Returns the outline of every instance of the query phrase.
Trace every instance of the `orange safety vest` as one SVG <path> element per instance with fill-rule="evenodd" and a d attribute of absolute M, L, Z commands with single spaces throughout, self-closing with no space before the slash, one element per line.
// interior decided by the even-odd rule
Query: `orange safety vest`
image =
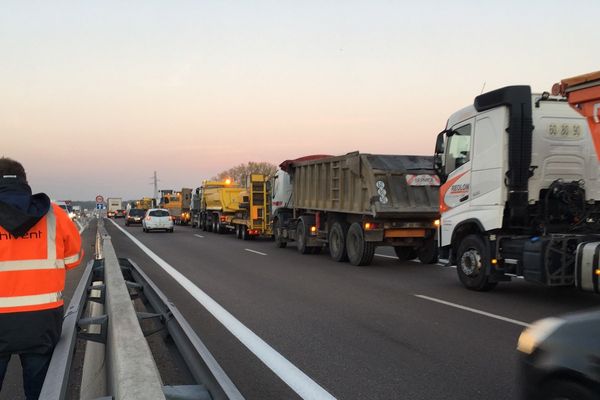
<path fill-rule="evenodd" d="M 46 215 L 23 236 L 18 238 L 12 235 L 0 226 L 0 313 L 7 313 L 36 311 L 56 308 L 63 305 L 62 291 L 65 285 L 66 270 L 76 267 L 83 257 L 80 235 L 75 225 L 61 208 L 52 203 L 50 208 Z"/>

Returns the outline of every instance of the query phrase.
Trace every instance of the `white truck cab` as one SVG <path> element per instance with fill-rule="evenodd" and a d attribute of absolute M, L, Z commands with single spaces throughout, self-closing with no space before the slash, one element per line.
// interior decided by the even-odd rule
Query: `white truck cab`
<path fill-rule="evenodd" d="M 500 281 L 510 280 L 511 275 L 522 275 L 528 280 L 551 286 L 573 285 L 577 279 L 576 260 L 578 244 L 598 238 L 600 223 L 600 172 L 598 159 L 586 120 L 561 97 L 552 97 L 548 93 L 532 94 L 529 86 L 511 86 L 478 96 L 473 104 L 453 114 L 449 119 L 445 130 L 438 136 L 435 161 L 443 183 L 440 189 L 441 220 L 439 242 L 441 254 L 457 264 L 459 278 L 468 289 L 489 290 Z"/>

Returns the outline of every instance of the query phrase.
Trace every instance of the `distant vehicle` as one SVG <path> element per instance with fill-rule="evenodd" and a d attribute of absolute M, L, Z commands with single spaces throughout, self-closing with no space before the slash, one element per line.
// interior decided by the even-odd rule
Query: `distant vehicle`
<path fill-rule="evenodd" d="M 522 398 L 528 400 L 591 400 L 600 398 L 600 310 L 595 311 L 578 313 L 555 318 L 547 318 L 536 322 L 524 330 L 518 341 L 518 349 L 521 354 L 520 361 L 521 374 L 520 379 Z"/>
<path fill-rule="evenodd" d="M 192 195 L 192 189 L 188 188 L 182 188 L 181 191 L 169 191 L 168 193 L 164 193 L 161 199 L 159 206 L 162 208 L 169 210 L 175 224 L 186 225 L 190 222 L 190 207 Z"/>
<path fill-rule="evenodd" d="M 144 233 L 145 232 L 149 232 L 153 230 L 164 230 L 171 233 L 174 231 L 174 224 L 173 219 L 170 214 L 168 210 L 164 209 L 153 208 L 148 210 L 145 215 L 144 219 L 142 223 Z"/>
<path fill-rule="evenodd" d="M 146 210 L 137 208 L 131 208 L 128 212 L 126 218 L 125 225 L 128 226 L 132 224 L 142 224 L 143 220 L 145 216 Z"/>
<path fill-rule="evenodd" d="M 119 209 L 114 212 L 114 218 L 125 218 L 127 211 L 123 209 Z"/>
<path fill-rule="evenodd" d="M 76 219 L 76 215 L 71 204 L 70 200 L 58 200 L 54 202 L 56 204 L 65 211 L 72 220 Z"/>
<path fill-rule="evenodd" d="M 108 198 L 107 201 L 107 215 L 109 218 L 114 217 L 117 210 L 121 210 L 123 209 L 122 204 L 122 198 Z"/>

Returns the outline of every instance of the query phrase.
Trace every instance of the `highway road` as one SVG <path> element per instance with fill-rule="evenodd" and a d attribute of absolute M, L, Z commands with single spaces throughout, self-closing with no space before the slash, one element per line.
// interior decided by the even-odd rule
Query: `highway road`
<path fill-rule="evenodd" d="M 293 245 L 279 250 L 272 241 L 241 241 L 230 235 L 219 235 L 177 225 L 174 233 L 143 233 L 140 226 L 125 227 L 122 219 L 105 223 L 118 257 L 129 258 L 139 265 L 179 309 L 247 399 L 337 398 L 352 399 L 518 399 L 516 341 L 524 325 L 543 317 L 599 306 L 599 297 L 569 289 L 552 290 L 516 280 L 487 293 L 469 292 L 459 284 L 455 268 L 439 265 L 423 265 L 416 261 L 398 262 L 391 248 L 379 248 L 372 266 L 358 267 L 332 261 L 327 254 L 301 256 Z M 19 363 L 15 357 L 10 367 L 0 399 L 22 399 Z M 88 260 L 91 256 L 95 227 L 93 223 L 82 233 Z M 68 300 L 80 277 L 81 268 L 70 272 L 65 293 Z M 177 376 L 166 374 L 164 384 L 181 384 Z"/>
<path fill-rule="evenodd" d="M 379 248 L 372 266 L 358 267 L 332 261 L 327 254 L 302 256 L 291 246 L 281 250 L 269 241 L 240 241 L 229 235 L 219 235 L 185 227 L 176 227 L 174 233 L 143 233 L 140 226 L 125 227 L 122 220 L 105 224 L 118 256 L 132 259 L 153 279 L 182 312 L 247 399 L 291 399 L 315 395 L 346 399 L 517 399 L 517 338 L 525 325 L 539 318 L 599 306 L 598 297 L 568 289 L 548 289 L 517 280 L 487 293 L 469 292 L 459 284 L 455 268 L 438 265 L 423 265 L 415 261 L 398 262 L 390 248 Z"/>

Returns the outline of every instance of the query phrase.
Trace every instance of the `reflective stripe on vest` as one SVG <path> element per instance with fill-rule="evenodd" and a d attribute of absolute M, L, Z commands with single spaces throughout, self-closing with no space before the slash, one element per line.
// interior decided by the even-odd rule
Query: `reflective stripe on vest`
<path fill-rule="evenodd" d="M 57 229 L 56 218 L 52 205 L 46 215 L 47 247 L 47 259 L 29 260 L 0 261 L 0 272 L 11 271 L 56 269 L 65 267 L 65 260 L 61 259 L 57 259 L 56 240 L 56 235 Z M 57 302 L 62 300 L 62 292 L 48 293 L 33 295 L 22 296 L 0 297 L 0 308 L 34 306 Z"/>
<path fill-rule="evenodd" d="M 62 291 L 57 293 L 51 293 L 35 295 L 23 296 L 19 296 L 0 298 L 0 306 L 5 307 L 15 307 L 28 306 L 41 305 L 49 303 L 53 303 L 62 300 Z"/>

